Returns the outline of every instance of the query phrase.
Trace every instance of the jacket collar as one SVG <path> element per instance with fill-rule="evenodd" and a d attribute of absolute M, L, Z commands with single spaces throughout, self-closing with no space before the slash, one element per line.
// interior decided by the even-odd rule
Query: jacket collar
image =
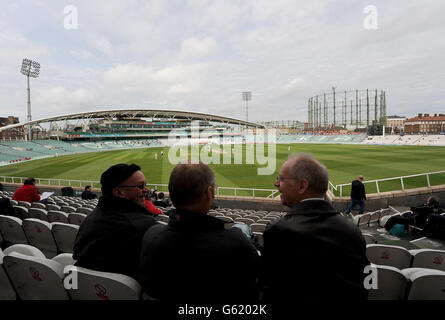
<path fill-rule="evenodd" d="M 99 200 L 97 207 L 101 208 L 105 213 L 111 213 L 136 212 L 140 212 L 146 214 L 149 212 L 143 207 L 137 203 L 124 198 L 122 198 L 111 196 L 102 196 Z"/>
<path fill-rule="evenodd" d="M 292 215 L 312 215 L 329 214 L 333 215 L 338 213 L 338 211 L 335 211 L 329 202 L 319 199 L 313 199 L 309 200 L 300 202 L 293 206 L 290 210 L 285 216 Z"/>
<path fill-rule="evenodd" d="M 169 211 L 170 219 L 169 226 L 176 228 L 204 229 L 224 229 L 224 221 L 209 215 L 198 212 L 191 211 L 179 209 L 173 209 Z"/>

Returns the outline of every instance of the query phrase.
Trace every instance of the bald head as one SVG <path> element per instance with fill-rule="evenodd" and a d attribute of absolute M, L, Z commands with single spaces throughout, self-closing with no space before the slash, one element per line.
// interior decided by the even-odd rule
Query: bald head
<path fill-rule="evenodd" d="M 208 200 L 211 201 L 209 208 L 213 202 L 213 194 L 212 195 L 212 199 L 208 199 L 208 195 L 209 187 L 211 187 L 212 194 L 214 191 L 215 180 L 213 171 L 211 170 L 209 166 L 201 162 L 197 163 L 188 163 L 182 163 L 177 165 L 172 171 L 169 182 L 169 186 L 170 197 L 173 203 L 176 208 L 191 208 L 198 204 L 202 207 L 204 202 L 208 205 Z"/>

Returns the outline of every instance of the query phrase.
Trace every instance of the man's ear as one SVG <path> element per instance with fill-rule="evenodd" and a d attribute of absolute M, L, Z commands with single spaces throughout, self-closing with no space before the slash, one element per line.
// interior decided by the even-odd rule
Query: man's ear
<path fill-rule="evenodd" d="M 113 196 L 118 197 L 122 197 L 122 193 L 118 187 L 117 187 L 113 189 L 112 192 Z"/>
<path fill-rule="evenodd" d="M 304 194 L 307 191 L 309 187 L 309 182 L 305 179 L 303 179 L 299 181 L 296 183 L 297 192 L 300 194 Z"/>

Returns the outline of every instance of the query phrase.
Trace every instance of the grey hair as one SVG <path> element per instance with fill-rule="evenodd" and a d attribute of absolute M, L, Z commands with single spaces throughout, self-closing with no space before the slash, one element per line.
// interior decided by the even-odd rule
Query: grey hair
<path fill-rule="evenodd" d="M 328 189 L 329 177 L 327 168 L 317 160 L 310 154 L 299 154 L 295 155 L 290 155 L 289 160 L 293 162 L 290 168 L 290 176 L 295 179 L 299 180 L 304 179 L 308 181 L 309 185 L 309 190 L 318 195 L 324 195 Z"/>

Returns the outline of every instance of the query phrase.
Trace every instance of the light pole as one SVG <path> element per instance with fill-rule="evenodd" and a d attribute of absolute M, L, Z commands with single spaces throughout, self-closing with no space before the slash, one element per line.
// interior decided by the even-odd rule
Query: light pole
<path fill-rule="evenodd" d="M 30 90 L 30 84 L 29 77 L 37 78 L 39 75 L 40 69 L 40 65 L 38 62 L 30 60 L 31 59 L 23 59 L 21 70 L 21 73 L 26 76 L 27 76 L 27 110 L 28 114 L 27 116 L 27 120 L 30 121 L 32 120 L 31 111 Z M 28 126 L 28 139 L 32 141 L 32 129 L 30 123 Z"/>
<path fill-rule="evenodd" d="M 245 101 L 246 101 L 246 121 L 248 121 L 248 101 L 251 100 L 251 93 L 250 91 L 248 92 L 242 92 L 242 100 Z"/>

